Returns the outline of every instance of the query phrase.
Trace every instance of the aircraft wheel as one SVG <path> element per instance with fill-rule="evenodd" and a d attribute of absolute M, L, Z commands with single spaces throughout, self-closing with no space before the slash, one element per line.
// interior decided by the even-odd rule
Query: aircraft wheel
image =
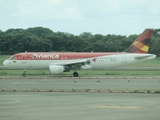
<path fill-rule="evenodd" d="M 78 72 L 74 72 L 73 75 L 74 77 L 78 77 Z"/>
<path fill-rule="evenodd" d="M 26 75 L 26 73 L 23 73 L 22 76 L 25 77 Z"/>

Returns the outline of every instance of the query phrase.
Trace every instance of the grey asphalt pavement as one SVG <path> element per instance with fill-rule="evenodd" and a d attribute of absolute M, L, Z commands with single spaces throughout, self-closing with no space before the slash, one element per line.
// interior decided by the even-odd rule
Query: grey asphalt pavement
<path fill-rule="evenodd" d="M 53 92 L 0 92 L 0 119 L 3 120 L 45 120 L 101 120 L 160 120 L 160 113 L 159 115 L 160 108 L 160 98 L 159 94 L 149 94 L 117 93 L 73 93 L 75 92 L 70 93 L 58 92 L 59 93 Z"/>
<path fill-rule="evenodd" d="M 79 78 L 61 78 L 63 79 L 55 78 L 51 78 L 33 79 L 29 78 L 11 79 L 0 79 L 0 88 L 1 90 L 4 86 L 7 89 L 13 90 L 14 89 L 35 89 L 33 88 L 40 89 L 118 89 L 123 90 L 127 89 L 132 90 L 141 90 L 145 89 L 150 90 L 160 90 L 160 79 L 147 78 L 143 78 L 129 79 L 130 78 L 124 79 L 120 79 L 114 78 L 116 79 L 110 78 L 104 78 L 100 79 L 95 77 L 94 79 L 90 78 L 90 79 L 83 78 L 77 79 Z"/>
<path fill-rule="evenodd" d="M 142 93 L 102 93 L 80 92 L 4 92 L 0 91 L 0 120 L 47 120 L 109 120 L 160 120 L 160 113 L 159 115 L 160 107 L 160 94 Z M 72 89 L 119 89 L 126 90 L 124 89 L 137 90 L 147 89 L 150 90 L 160 90 L 160 80 L 151 78 L 121 79 L 109 79 L 102 78 L 102 79 L 97 78 L 91 79 L 63 78 L 65 79 L 54 78 L 30 79 L 26 77 L 22 79 L 13 79 L 9 78 L 5 79 L 0 78 L 0 87 L 1 91 L 4 88 L 9 90 L 18 89 Z"/>

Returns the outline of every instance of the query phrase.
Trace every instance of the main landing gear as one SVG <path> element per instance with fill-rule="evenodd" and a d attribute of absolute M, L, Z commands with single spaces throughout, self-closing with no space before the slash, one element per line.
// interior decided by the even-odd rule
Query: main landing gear
<path fill-rule="evenodd" d="M 74 72 L 73 75 L 74 77 L 78 77 L 79 73 L 78 75 L 78 72 Z M 24 69 L 24 72 L 22 74 L 23 77 L 26 77 L 26 69 Z"/>
<path fill-rule="evenodd" d="M 26 77 L 26 70 L 24 68 L 24 73 L 21 74 L 23 75 L 21 76 Z"/>
<path fill-rule="evenodd" d="M 73 75 L 74 77 L 78 77 L 78 72 L 74 72 Z"/>

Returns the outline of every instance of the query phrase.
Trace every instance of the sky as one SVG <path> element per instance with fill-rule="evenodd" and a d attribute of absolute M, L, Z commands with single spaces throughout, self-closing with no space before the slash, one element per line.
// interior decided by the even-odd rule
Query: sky
<path fill-rule="evenodd" d="M 160 0 L 0 0 L 0 30 L 5 31 L 12 28 L 16 29 L 19 28 L 26 29 L 32 27 L 41 27 L 48 28 L 57 33 L 57 31 L 70 33 L 75 35 L 79 35 L 84 32 L 89 32 L 92 34 L 100 34 L 105 35 L 109 34 L 124 35 L 138 34 L 142 33 L 144 29 L 148 28 L 159 29 L 160 27 Z"/>

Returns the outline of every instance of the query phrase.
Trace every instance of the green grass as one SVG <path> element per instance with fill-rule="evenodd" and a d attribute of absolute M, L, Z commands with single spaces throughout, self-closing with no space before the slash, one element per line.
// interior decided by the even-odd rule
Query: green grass
<path fill-rule="evenodd" d="M 79 76 L 144 76 L 142 75 L 149 76 L 156 76 L 160 75 L 160 71 L 122 71 L 116 70 L 112 71 L 106 70 L 81 70 L 77 71 L 79 74 Z M 21 75 L 23 72 L 23 70 L 0 70 L 0 76 L 21 76 Z M 50 75 L 49 73 L 49 70 L 27 70 L 27 75 L 30 76 L 41 76 Z M 52 76 L 73 76 L 73 71 L 69 71 L 71 72 L 66 72 L 62 74 L 56 75 L 51 75 Z"/>
<path fill-rule="evenodd" d="M 119 75 L 120 76 L 125 75 L 126 76 L 131 75 L 135 76 L 133 75 L 160 75 L 160 71 L 118 71 L 116 70 L 112 71 L 114 70 L 111 71 L 107 70 L 109 71 L 105 70 L 92 70 L 90 71 L 85 71 L 79 72 L 79 74 L 88 75 L 105 75 L 106 76 L 111 75 L 115 76 L 113 75 Z"/>
<path fill-rule="evenodd" d="M 79 72 L 78 70 L 79 76 L 101 76 L 105 75 L 103 76 L 114 75 L 121 75 L 119 76 L 123 75 L 125 76 L 134 75 L 132 76 L 137 75 L 160 75 L 160 71 L 134 71 L 136 70 L 132 71 L 130 69 L 130 71 L 114 70 L 80 70 Z M 126 67 L 160 67 L 160 58 L 156 58 L 156 59 L 151 60 L 140 63 L 134 64 Z M 23 70 L 0 70 L 0 76 L 21 76 L 21 75 L 23 72 Z M 49 75 L 49 70 L 27 70 L 27 75 L 32 76 L 43 75 L 41 76 L 45 75 Z M 3 64 L 3 61 L 9 58 L 12 55 L 0 55 L 0 66 L 4 65 Z M 52 75 L 55 76 L 72 76 L 73 72 L 72 70 L 71 72 L 67 72 L 60 75 Z"/>
<path fill-rule="evenodd" d="M 0 70 L 0 76 L 22 76 L 23 70 Z M 49 70 L 27 70 L 27 75 L 30 76 L 44 75 L 49 75 Z"/>
<path fill-rule="evenodd" d="M 127 66 L 130 67 L 160 67 L 160 57 L 155 59 L 154 59 L 143 62 L 131 65 Z"/>
<path fill-rule="evenodd" d="M 0 66 L 4 65 L 3 64 L 3 61 L 9 58 L 10 58 L 11 55 L 0 55 Z"/>

